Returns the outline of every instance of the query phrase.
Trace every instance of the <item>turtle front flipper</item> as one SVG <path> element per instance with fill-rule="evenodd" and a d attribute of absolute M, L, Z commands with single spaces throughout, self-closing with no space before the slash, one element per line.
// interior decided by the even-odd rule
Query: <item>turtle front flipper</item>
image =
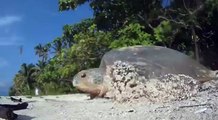
<path fill-rule="evenodd" d="M 100 90 L 98 89 L 95 90 L 89 93 L 90 95 L 90 100 L 91 100 L 99 96 L 100 92 Z"/>
<path fill-rule="evenodd" d="M 90 100 L 96 98 L 96 97 L 100 97 L 103 98 L 107 92 L 107 90 L 108 90 L 106 86 L 100 85 L 96 85 L 89 83 L 84 83 L 86 84 L 82 83 L 84 84 L 79 84 L 76 88 L 80 91 L 86 93 L 90 95 Z"/>

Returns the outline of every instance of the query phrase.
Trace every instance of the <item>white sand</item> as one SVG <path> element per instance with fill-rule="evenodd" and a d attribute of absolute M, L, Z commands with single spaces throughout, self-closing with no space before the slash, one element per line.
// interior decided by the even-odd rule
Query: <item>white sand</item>
<path fill-rule="evenodd" d="M 115 103 L 110 100 L 104 99 L 100 99 L 88 100 L 88 96 L 83 94 L 62 95 L 54 96 L 48 96 L 27 98 L 22 96 L 17 97 L 23 99 L 23 102 L 29 102 L 28 109 L 16 111 L 14 112 L 19 115 L 18 120 L 123 120 L 121 119 L 128 120 L 218 120 L 218 90 L 213 89 L 208 91 L 200 92 L 198 96 L 194 97 L 190 100 L 181 101 L 166 103 L 157 103 L 153 104 L 143 103 L 121 104 Z M 0 97 L 0 104 L 6 103 L 17 104 L 10 101 L 9 97 Z"/>

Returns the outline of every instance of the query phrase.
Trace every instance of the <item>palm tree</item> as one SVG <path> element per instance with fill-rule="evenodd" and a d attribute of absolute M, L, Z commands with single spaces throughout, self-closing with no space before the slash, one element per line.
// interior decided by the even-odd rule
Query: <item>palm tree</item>
<path fill-rule="evenodd" d="M 36 66 L 32 64 L 28 64 L 28 65 L 25 63 L 24 62 L 21 66 L 21 68 L 18 72 L 18 74 L 22 75 L 24 80 L 23 80 L 27 85 L 28 90 L 31 90 L 33 86 L 33 84 L 35 81 L 34 77 L 35 77 L 37 70 L 35 67 Z"/>
<path fill-rule="evenodd" d="M 45 65 L 46 67 L 46 62 L 45 62 L 38 60 L 38 63 L 36 63 L 37 68 L 40 70 L 44 69 Z"/>
<path fill-rule="evenodd" d="M 52 48 L 54 49 L 54 53 L 57 55 L 60 55 L 63 47 L 62 39 L 58 37 L 59 38 L 57 38 L 53 41 L 53 45 Z"/>
<path fill-rule="evenodd" d="M 35 54 L 39 56 L 41 59 L 41 61 L 46 62 L 48 58 L 49 45 L 43 46 L 40 44 L 39 44 L 34 48 L 35 50 Z"/>

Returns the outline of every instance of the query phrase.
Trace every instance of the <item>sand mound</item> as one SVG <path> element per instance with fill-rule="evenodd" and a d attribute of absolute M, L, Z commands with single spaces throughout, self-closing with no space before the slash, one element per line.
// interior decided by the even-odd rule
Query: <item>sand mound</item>
<path fill-rule="evenodd" d="M 179 74 L 180 75 L 171 74 L 167 74 L 158 78 L 154 79 L 146 79 L 142 76 L 139 76 L 137 70 L 138 70 L 135 66 L 130 64 L 126 62 L 116 61 L 113 66 L 108 66 L 106 72 L 106 83 L 110 86 L 108 91 L 107 96 L 119 102 L 133 102 L 137 101 L 150 102 L 166 102 L 180 100 L 188 99 L 197 93 L 199 89 L 199 87 L 196 80 L 191 77 L 185 75 Z"/>

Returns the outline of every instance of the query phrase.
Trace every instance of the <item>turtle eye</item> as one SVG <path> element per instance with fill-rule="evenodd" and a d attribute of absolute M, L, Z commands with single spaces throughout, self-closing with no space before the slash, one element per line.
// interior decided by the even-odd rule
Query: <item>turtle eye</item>
<path fill-rule="evenodd" d="M 86 77 L 86 74 L 84 73 L 81 75 L 81 79 L 82 78 Z"/>

